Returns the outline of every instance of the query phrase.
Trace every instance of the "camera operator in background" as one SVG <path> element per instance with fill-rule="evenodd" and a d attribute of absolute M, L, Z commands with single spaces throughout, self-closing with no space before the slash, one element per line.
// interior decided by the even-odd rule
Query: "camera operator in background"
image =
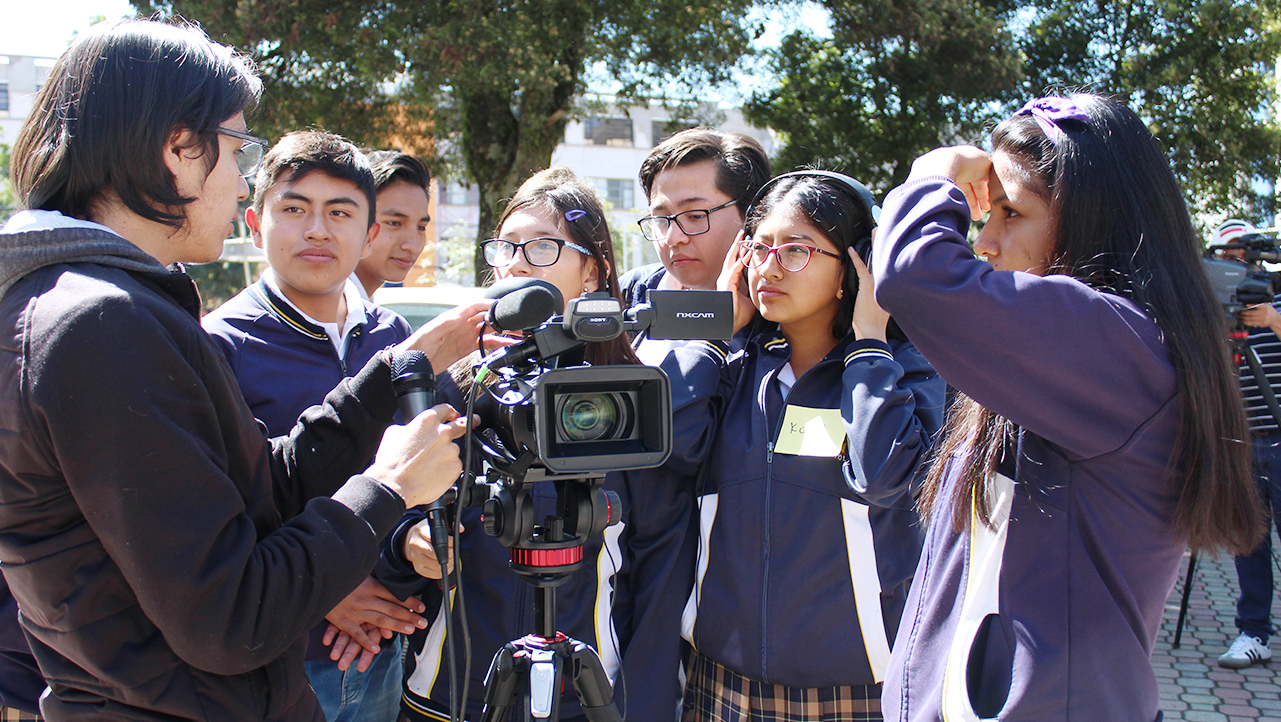
<path fill-rule="evenodd" d="M 1221 667 L 1238 669 L 1268 662 L 1273 657 L 1268 645 L 1273 629 L 1270 618 L 1274 585 L 1272 551 L 1272 532 L 1269 528 L 1258 546 L 1248 554 L 1235 557 L 1240 593 L 1235 621 L 1240 634 L 1217 660 Z M 1281 530 L 1281 421 L 1274 414 L 1265 399 L 1265 390 L 1244 357 L 1238 372 L 1252 439 L 1254 475 L 1262 501 L 1276 529 Z M 1274 301 L 1248 307 L 1236 314 L 1240 323 L 1249 329 L 1246 345 L 1257 354 L 1266 376 L 1264 381 L 1274 397 L 1281 396 L 1281 315 L 1277 308 L 1281 298 L 1274 297 Z M 1217 251 L 1225 258 L 1234 258 L 1252 266 L 1247 246 L 1259 245 L 1258 240 L 1276 252 L 1276 240 L 1252 234 L 1233 239 L 1239 242 Z"/>
<path fill-rule="evenodd" d="M 585 541 L 582 567 L 556 589 L 559 613 L 556 629 L 595 647 L 615 688 L 614 700 L 629 721 L 658 722 L 675 719 L 679 657 L 677 634 L 689 576 L 680 574 L 679 556 L 686 540 L 684 521 L 674 527 L 672 519 L 688 519 L 693 491 L 678 484 L 653 484 L 629 471 L 606 474 L 603 488 L 616 492 L 621 499 L 622 521 Z M 494 238 L 481 243 L 497 280 L 520 277 L 547 280 L 566 301 L 599 290 L 621 300 L 611 236 L 597 191 L 567 168 L 557 167 L 535 174 L 519 188 L 500 219 Z M 469 698 L 463 701 L 466 719 L 478 719 L 483 705 L 485 675 L 495 651 L 535 630 L 534 588 L 510 569 L 511 550 L 484 532 L 480 508 L 460 508 L 462 573 L 458 576 L 466 601 L 466 620 L 458 616 L 454 629 L 469 625 L 472 651 Z M 441 593 L 436 582 L 424 586 L 421 577 L 441 577 L 423 513 L 409 512 L 392 538 L 390 567 L 404 575 L 401 586 L 380 568 L 379 575 L 397 595 L 421 594 L 432 623 L 425 635 L 416 635 L 406 674 L 403 713 L 407 720 L 440 720 L 450 711 L 449 664 L 442 659 L 448 649 Z M 558 368 L 639 363 L 625 334 L 559 357 Z M 463 409 L 475 357 L 458 364 L 438 381 L 439 394 Z M 537 519 L 554 512 L 557 493 L 552 482 L 530 484 Z M 584 720 L 578 700 L 567 694 L 561 704 L 562 721 Z"/>
<path fill-rule="evenodd" d="M 181 264 L 217 260 L 268 142 L 248 134 L 244 112 L 256 105 L 262 86 L 245 59 L 195 29 L 131 20 L 82 34 L 55 64 L 12 151 L 13 180 L 23 207 L 0 231 L 0 314 L 5 340 L 0 356 L 0 557 L 29 644 L 49 687 L 39 703 L 47 720 L 325 720 L 303 670 L 306 632 L 366 577 L 378 557 L 379 543 L 408 507 L 436 500 L 462 470 L 453 440 L 464 431 L 453 410 L 441 405 L 401 427 L 390 426 L 397 407 L 391 359 L 415 346 L 440 364 L 452 363 L 476 343 L 484 313 L 439 324 L 380 354 L 302 415 L 287 437 L 268 439 L 246 405 L 232 370 L 200 323 L 200 296 Z"/>

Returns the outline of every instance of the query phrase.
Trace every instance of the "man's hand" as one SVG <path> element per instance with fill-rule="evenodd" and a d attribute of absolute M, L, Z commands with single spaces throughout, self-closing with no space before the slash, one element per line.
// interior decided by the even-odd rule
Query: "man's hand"
<path fill-rule="evenodd" d="M 420 350 L 427 355 L 435 371 L 442 371 L 477 348 L 479 339 L 483 329 L 486 313 L 494 301 L 489 298 L 456 307 L 439 315 L 396 347 L 393 353 L 401 353 L 410 349 Z"/>
<path fill-rule="evenodd" d="M 331 625 L 322 637 L 322 643 L 333 646 L 330 658 L 340 662 L 340 669 L 345 670 L 359 649 L 363 649 L 369 658 L 363 656 L 357 670 L 364 672 L 373 656 L 381 650 L 379 637 L 389 639 L 397 632 L 412 634 L 416 629 L 427 627 L 427 620 L 418 615 L 426 609 L 420 600 L 411 596 L 402 603 L 384 585 L 368 576 L 354 591 L 345 598 L 325 617 Z M 354 643 L 358 650 L 350 649 Z"/>
<path fill-rule="evenodd" d="M 423 520 L 409 529 L 404 538 L 404 546 L 402 551 L 405 559 L 411 563 L 418 574 L 423 577 L 433 579 L 442 579 L 440 564 L 431 545 L 429 524 L 427 520 Z M 448 568 L 450 574 L 453 570 L 454 537 L 449 535 L 449 561 Z M 463 530 L 460 524 L 459 531 Z"/>
<path fill-rule="evenodd" d="M 346 671 L 358 656 L 357 670 L 363 673 L 368 669 L 375 655 L 367 649 L 358 644 L 345 632 L 341 632 L 331 623 L 327 629 L 322 640 L 326 644 L 333 640 L 330 658 L 337 662 L 337 666 L 340 671 Z M 385 630 L 370 626 L 365 628 L 365 633 L 370 636 L 377 636 Z"/>
<path fill-rule="evenodd" d="M 1281 334 L 1281 315 L 1272 304 L 1261 304 L 1246 308 L 1237 315 L 1245 325 L 1252 327 L 1268 327 L 1275 333 Z"/>
<path fill-rule="evenodd" d="M 387 428 L 375 456 L 375 461 L 365 473 L 402 497 L 407 507 L 430 503 L 444 494 L 457 479 L 463 470 L 458 448 L 453 441 L 465 434 L 466 422 L 447 404 L 439 404 L 416 417 L 403 426 L 394 424 Z"/>

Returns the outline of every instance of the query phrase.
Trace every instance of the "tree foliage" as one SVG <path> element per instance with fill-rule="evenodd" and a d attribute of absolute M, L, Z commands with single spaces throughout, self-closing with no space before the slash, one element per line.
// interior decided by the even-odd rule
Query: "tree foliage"
<path fill-rule="evenodd" d="M 905 179 L 913 159 L 925 149 L 976 137 L 992 110 L 989 102 L 1012 89 L 1021 76 L 1020 59 L 1006 25 L 1009 7 L 975 0 L 864 0 L 824 0 L 832 18 L 832 39 L 818 39 L 800 30 L 788 36 L 770 57 L 779 85 L 750 99 L 745 109 L 748 119 L 780 131 L 785 143 L 776 166 L 781 170 L 809 164 L 842 170 L 883 191 Z"/>
<path fill-rule="evenodd" d="M 753 0 L 713 0 L 697 3 L 669 0 L 636 3 L 629 0 L 323 0 L 132 0 L 142 13 L 176 14 L 199 22 L 214 36 L 256 53 L 267 87 L 256 127 L 276 131 L 316 124 L 368 145 L 390 145 L 394 134 L 423 135 L 440 143 L 429 147 L 440 156 L 455 155 L 480 193 L 479 234 L 488 235 L 503 204 L 523 179 L 549 165 L 552 152 L 561 139 L 588 69 L 599 67 L 616 79 L 623 103 L 639 99 L 675 78 L 691 89 L 723 81 L 759 31 L 742 20 Z M 418 130 L 404 133 L 406 120 Z"/>
<path fill-rule="evenodd" d="M 1271 69 L 1281 50 L 1276 0 L 1005 0 L 982 2 L 975 0 L 823 0 L 832 15 L 833 38 L 821 41 L 804 34 L 792 34 L 770 58 L 778 86 L 751 99 L 748 117 L 778 130 L 785 140 L 779 167 L 810 163 L 842 168 L 884 190 L 905 178 L 913 157 L 938 145 L 975 139 L 985 124 L 1010 113 L 1029 98 L 1055 91 L 1080 89 L 1118 96 L 1139 112 L 1168 153 L 1195 209 L 1263 221 L 1275 211 L 1270 185 L 1277 176 L 1281 137 L 1270 111 L 1276 95 Z"/>
<path fill-rule="evenodd" d="M 1275 198 L 1272 192 L 1259 193 L 1257 179 L 1277 179 L 1281 136 L 1270 109 L 1276 97 L 1272 68 L 1281 50 L 1281 38 L 1276 27 L 1278 5 L 1275 0 L 1116 0 L 1081 3 L 1065 0 L 1042 0 L 1033 7 L 1037 15 L 1023 36 L 1022 45 L 1029 61 L 1025 93 L 1034 96 L 1047 88 L 1081 88 L 1115 95 L 1140 112 L 1168 153 L 1195 209 L 1263 221 L 1275 212 Z"/>

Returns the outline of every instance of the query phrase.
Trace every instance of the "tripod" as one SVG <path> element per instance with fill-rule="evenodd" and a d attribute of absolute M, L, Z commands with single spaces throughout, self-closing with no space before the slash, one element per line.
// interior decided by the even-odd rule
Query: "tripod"
<path fill-rule="evenodd" d="M 487 673 L 485 699 L 482 722 L 501 722 L 512 705 L 519 699 L 527 700 L 526 719 L 558 721 L 560 696 L 566 675 L 574 688 L 586 717 L 592 722 L 622 722 L 613 700 L 612 686 L 597 653 L 590 645 L 555 631 L 555 588 L 541 586 L 536 589 L 535 612 L 538 628 L 535 633 L 509 643 L 497 652 Z"/>
<path fill-rule="evenodd" d="M 503 722 L 510 708 L 520 700 L 526 708 L 524 720 L 558 721 L 561 694 L 566 677 L 573 686 L 589 722 L 622 722 L 613 700 L 613 688 L 595 649 L 556 630 L 555 588 L 565 582 L 571 573 L 583 565 L 583 540 L 618 521 L 618 495 L 601 489 L 603 476 L 590 475 L 557 480 L 560 514 L 546 517 L 542 526 L 532 526 L 533 509 L 528 487 L 521 483 L 502 489 L 485 504 L 485 531 L 511 548 L 511 568 L 535 587 L 534 610 L 536 632 L 508 643 L 497 652 L 486 675 L 482 722 Z M 532 469 L 519 475 L 521 480 L 546 478 L 542 469 Z"/>

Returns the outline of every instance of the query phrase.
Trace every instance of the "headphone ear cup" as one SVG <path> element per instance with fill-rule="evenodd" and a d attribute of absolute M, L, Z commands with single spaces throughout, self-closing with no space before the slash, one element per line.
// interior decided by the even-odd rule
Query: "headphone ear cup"
<path fill-rule="evenodd" d="M 859 286 L 859 280 L 857 272 L 852 263 L 848 259 L 845 263 L 845 273 L 843 285 L 845 299 L 846 297 L 852 304 L 857 296 Z"/>
<path fill-rule="evenodd" d="M 844 260 L 846 269 L 844 283 L 844 292 L 852 300 L 856 297 L 859 286 L 858 274 L 852 262 L 848 258 Z M 864 236 L 855 242 L 852 247 L 865 264 L 870 263 L 871 244 L 872 240 L 870 236 Z"/>

